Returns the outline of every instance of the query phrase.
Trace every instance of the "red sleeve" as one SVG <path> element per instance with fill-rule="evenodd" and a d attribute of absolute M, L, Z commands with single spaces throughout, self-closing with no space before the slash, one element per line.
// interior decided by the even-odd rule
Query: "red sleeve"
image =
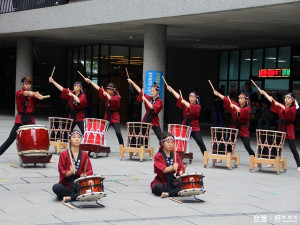
<path fill-rule="evenodd" d="M 251 110 L 249 106 L 242 108 L 240 108 L 240 114 L 239 119 L 240 123 L 247 123 L 250 119 L 250 114 Z"/>
<path fill-rule="evenodd" d="M 176 106 L 183 110 L 184 110 L 184 107 L 187 107 L 185 105 L 181 103 L 182 99 L 181 96 L 180 96 L 177 101 Z"/>
<path fill-rule="evenodd" d="M 86 95 L 83 93 L 79 96 L 80 104 L 79 102 L 77 108 L 80 109 L 84 109 L 87 105 Z"/>
<path fill-rule="evenodd" d="M 230 103 L 228 98 L 224 96 L 223 103 L 223 107 L 229 110 L 233 108 L 230 107 Z M 239 106 L 240 105 L 236 102 L 232 100 L 231 99 L 232 104 L 237 105 L 235 106 Z"/>
<path fill-rule="evenodd" d="M 116 111 L 120 109 L 120 98 L 118 94 L 117 94 L 113 96 L 112 95 L 110 102 L 110 110 L 112 111 Z"/>
<path fill-rule="evenodd" d="M 280 108 L 282 107 L 276 106 L 274 98 L 271 103 L 271 105 L 270 110 L 278 114 L 279 113 L 284 109 Z"/>
<path fill-rule="evenodd" d="M 143 91 L 141 91 L 137 97 L 137 100 L 141 102 L 143 102 L 142 96 L 143 97 Z M 151 100 L 151 96 L 150 96 L 146 94 L 144 94 L 144 95 L 147 99 L 149 102 Z"/>
<path fill-rule="evenodd" d="M 103 89 L 100 87 L 98 91 L 98 97 L 103 100 L 105 100 L 103 101 L 107 100 L 107 97 L 103 95 Z"/>
<path fill-rule="evenodd" d="M 291 106 L 293 107 L 285 107 L 285 121 L 290 122 L 294 122 L 296 118 L 296 106 Z"/>
<path fill-rule="evenodd" d="M 64 177 L 66 173 L 70 170 L 70 165 L 71 165 L 68 153 L 68 151 L 66 150 L 60 154 L 58 166 L 58 170 L 60 175 Z"/>
<path fill-rule="evenodd" d="M 67 94 L 69 93 L 68 89 L 64 88 L 63 89 L 61 94 L 61 98 L 67 100 L 71 99 L 69 98 L 71 97 Z"/>
<path fill-rule="evenodd" d="M 21 90 L 18 90 L 16 93 L 16 97 L 18 101 L 22 102 L 26 102 L 27 100 L 25 96 L 24 97 L 24 92 L 21 88 Z"/>
<path fill-rule="evenodd" d="M 154 163 L 154 172 L 159 175 L 163 175 L 163 171 L 167 166 L 165 160 L 161 154 L 160 152 L 157 152 L 156 156 L 155 154 Z"/>
<path fill-rule="evenodd" d="M 152 114 L 158 114 L 163 108 L 162 100 L 160 99 L 158 99 L 153 105 L 152 103 L 153 109 Z"/>

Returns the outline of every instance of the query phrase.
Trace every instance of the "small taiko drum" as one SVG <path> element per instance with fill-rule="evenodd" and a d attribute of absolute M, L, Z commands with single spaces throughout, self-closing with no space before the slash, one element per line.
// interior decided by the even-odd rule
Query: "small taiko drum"
<path fill-rule="evenodd" d="M 91 175 L 93 176 L 89 176 L 81 177 L 75 180 L 75 185 L 76 183 L 79 189 L 79 195 L 77 198 L 77 200 L 82 201 L 89 201 L 96 200 L 98 199 L 106 196 L 106 194 L 104 191 L 103 181 L 105 178 L 99 175 Z"/>
<path fill-rule="evenodd" d="M 192 129 L 191 127 L 183 125 L 173 124 L 169 124 L 168 127 L 168 132 L 172 133 L 174 136 L 175 140 L 175 144 L 173 150 L 179 151 L 187 153 L 189 152 L 188 146 Z"/>
<path fill-rule="evenodd" d="M 83 144 L 90 144 L 97 145 L 106 146 L 106 141 L 105 137 L 109 126 L 109 122 L 105 120 L 98 119 L 92 118 L 87 118 L 84 120 L 85 122 L 84 141 Z"/>
<path fill-rule="evenodd" d="M 201 173 L 202 174 L 196 173 L 188 173 L 182 175 L 177 178 L 181 184 L 181 189 L 178 194 L 180 196 L 189 196 L 202 194 L 206 192 L 203 185 L 203 179 L 205 176 Z"/>
<path fill-rule="evenodd" d="M 47 156 L 49 153 L 49 146 L 50 144 L 48 130 L 45 125 L 38 125 L 34 124 L 32 125 L 28 125 L 20 126 L 17 132 L 16 142 L 19 155 L 22 155 L 30 157 L 40 157 Z"/>

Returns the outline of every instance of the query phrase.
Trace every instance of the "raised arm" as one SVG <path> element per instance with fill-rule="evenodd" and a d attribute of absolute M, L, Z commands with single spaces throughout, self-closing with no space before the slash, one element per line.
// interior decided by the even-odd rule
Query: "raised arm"
<path fill-rule="evenodd" d="M 224 95 L 221 94 L 217 91 L 215 90 L 213 91 L 214 95 L 215 95 L 219 97 L 223 100 L 224 99 Z"/>
<path fill-rule="evenodd" d="M 61 92 L 63 89 L 63 87 L 61 85 L 54 81 L 55 80 L 51 77 L 49 77 L 49 83 L 53 83 L 55 87 L 56 86 Z"/>
<path fill-rule="evenodd" d="M 85 81 L 90 84 L 97 90 L 101 89 L 100 88 L 99 86 L 88 78 L 85 78 Z"/>
<path fill-rule="evenodd" d="M 141 92 L 141 88 L 134 82 L 130 79 L 127 79 L 128 83 L 133 85 L 133 86 L 137 91 L 139 94 Z"/>
<path fill-rule="evenodd" d="M 272 96 L 268 95 L 264 90 L 260 90 L 260 94 L 264 95 L 268 101 L 272 102 L 273 99 Z"/>
<path fill-rule="evenodd" d="M 180 96 L 179 93 L 176 92 L 172 87 L 168 85 L 169 86 L 166 86 L 169 91 L 175 96 L 175 98 L 179 99 Z M 190 103 L 183 99 L 181 101 L 182 105 L 183 103 L 186 107 L 190 108 Z"/>

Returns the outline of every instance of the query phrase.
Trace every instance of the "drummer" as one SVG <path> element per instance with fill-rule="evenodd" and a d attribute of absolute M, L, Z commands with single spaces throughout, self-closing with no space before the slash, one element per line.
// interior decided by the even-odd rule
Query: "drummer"
<path fill-rule="evenodd" d="M 74 182 L 77 178 L 85 176 L 93 175 L 92 166 L 87 153 L 79 148 L 82 139 L 82 135 L 78 130 L 74 130 L 69 133 L 68 139 L 72 161 L 71 163 L 69 154 L 68 150 L 61 152 L 59 159 L 58 167 L 59 175 L 59 182 L 52 187 L 53 191 L 62 202 L 70 201 L 74 201 L 79 194 L 76 186 Z M 84 168 L 87 162 L 86 172 L 84 174 Z"/>
<path fill-rule="evenodd" d="M 90 84 L 97 90 L 98 90 L 98 94 L 99 98 L 103 100 L 105 103 L 106 112 L 105 110 L 104 120 L 107 120 L 113 127 L 115 131 L 116 135 L 118 139 L 119 145 L 124 145 L 123 137 L 122 136 L 120 126 L 120 112 L 119 114 L 120 106 L 120 98 L 121 98 L 118 92 L 114 83 L 109 83 L 106 88 L 106 90 L 104 90 L 101 86 L 101 88 L 95 83 L 88 78 L 85 78 L 85 81 Z"/>
<path fill-rule="evenodd" d="M 183 124 L 187 126 L 191 126 L 192 128 L 191 136 L 194 138 L 201 151 L 203 155 L 206 150 L 206 147 L 203 141 L 202 136 L 200 130 L 200 125 L 199 121 L 201 109 L 201 105 L 199 103 L 199 95 L 194 91 L 192 91 L 189 95 L 189 102 L 188 102 L 181 97 L 171 86 L 167 86 L 167 88 L 178 100 L 176 105 L 182 110 L 183 115 L 184 119 L 182 123 Z"/>
<path fill-rule="evenodd" d="M 300 172 L 300 161 L 298 152 L 296 147 L 294 123 L 296 119 L 296 110 L 300 107 L 295 99 L 295 98 L 294 94 L 290 93 L 286 94 L 285 97 L 285 104 L 282 104 L 276 101 L 269 95 L 263 90 L 260 90 L 260 93 L 266 97 L 271 103 L 271 108 L 269 109 L 277 114 L 278 114 L 279 119 L 278 130 L 287 133 L 286 138 L 297 165 L 297 171 Z M 269 168 L 273 166 L 274 165 L 270 164 L 265 167 Z"/>
<path fill-rule="evenodd" d="M 152 123 L 152 128 L 158 140 L 160 140 L 161 132 L 161 130 L 159 120 L 159 115 L 158 117 L 159 112 L 163 109 L 163 105 L 162 101 L 159 96 L 159 88 L 160 87 L 155 84 L 151 87 L 151 96 L 148 95 L 144 93 L 138 85 L 130 79 L 127 79 L 129 84 L 132 84 L 139 94 L 137 98 L 138 101 L 146 103 L 145 104 L 146 113 L 143 118 L 142 122 L 148 123 Z"/>
<path fill-rule="evenodd" d="M 30 124 L 35 124 L 35 121 L 33 115 L 35 109 L 35 105 L 41 100 L 43 99 L 43 96 L 37 92 L 30 91 L 33 81 L 32 83 L 32 78 L 31 78 L 27 76 L 21 79 L 21 89 L 17 90 L 16 93 L 16 105 L 18 113 L 15 119 L 15 123 L 13 127 L 7 140 L 1 145 L 0 150 L 0 155 L 2 155 L 9 147 L 14 141 L 15 140 L 17 135 L 16 131 L 18 130 L 20 126 Z"/>
<path fill-rule="evenodd" d="M 234 122 L 231 126 L 231 128 L 234 128 L 239 129 L 240 134 L 239 134 L 244 146 L 248 152 L 249 155 L 254 155 L 254 152 L 250 145 L 249 132 L 248 124 L 250 119 L 250 114 L 251 110 L 250 105 L 250 100 L 247 94 L 243 92 L 238 96 L 238 103 L 232 100 L 231 99 L 231 104 L 229 100 L 229 99 L 218 92 L 218 91 L 214 90 L 214 94 L 222 99 L 224 103 L 223 102 L 223 107 L 229 110 L 232 116 Z"/>
<path fill-rule="evenodd" d="M 174 145 L 174 137 L 170 132 L 165 132 L 161 135 L 160 142 L 160 146 L 159 150 L 156 154 L 154 160 L 154 173 L 157 174 L 155 178 L 151 183 L 152 193 L 162 198 L 167 197 L 171 197 L 178 196 L 178 192 L 180 191 L 180 186 L 174 175 L 174 173 L 177 175 L 182 175 L 184 170 L 184 166 L 178 153 L 176 153 L 176 162 L 174 157 L 174 153 L 172 149 Z"/>
<path fill-rule="evenodd" d="M 71 91 L 63 87 L 59 84 L 51 77 L 49 77 L 49 83 L 53 83 L 62 93 L 61 94 L 61 98 L 67 100 L 68 100 L 70 107 L 71 111 L 69 115 L 69 118 L 73 119 L 73 123 L 71 129 L 72 131 L 76 125 L 78 126 L 82 134 L 84 134 L 84 119 L 85 117 L 84 110 L 87 105 L 86 95 L 84 94 L 82 90 L 82 86 L 81 82 L 76 81 L 73 86 L 75 90 Z"/>

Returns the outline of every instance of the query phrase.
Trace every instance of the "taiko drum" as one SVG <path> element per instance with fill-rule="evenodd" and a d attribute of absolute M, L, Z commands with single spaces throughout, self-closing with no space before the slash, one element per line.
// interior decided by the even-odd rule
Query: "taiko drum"
<path fill-rule="evenodd" d="M 96 176 L 88 176 L 79 178 L 75 180 L 75 183 L 78 185 L 79 189 L 79 195 L 88 194 L 99 192 L 103 192 L 104 191 L 103 184 L 104 177 L 99 176 L 95 175 Z"/>

